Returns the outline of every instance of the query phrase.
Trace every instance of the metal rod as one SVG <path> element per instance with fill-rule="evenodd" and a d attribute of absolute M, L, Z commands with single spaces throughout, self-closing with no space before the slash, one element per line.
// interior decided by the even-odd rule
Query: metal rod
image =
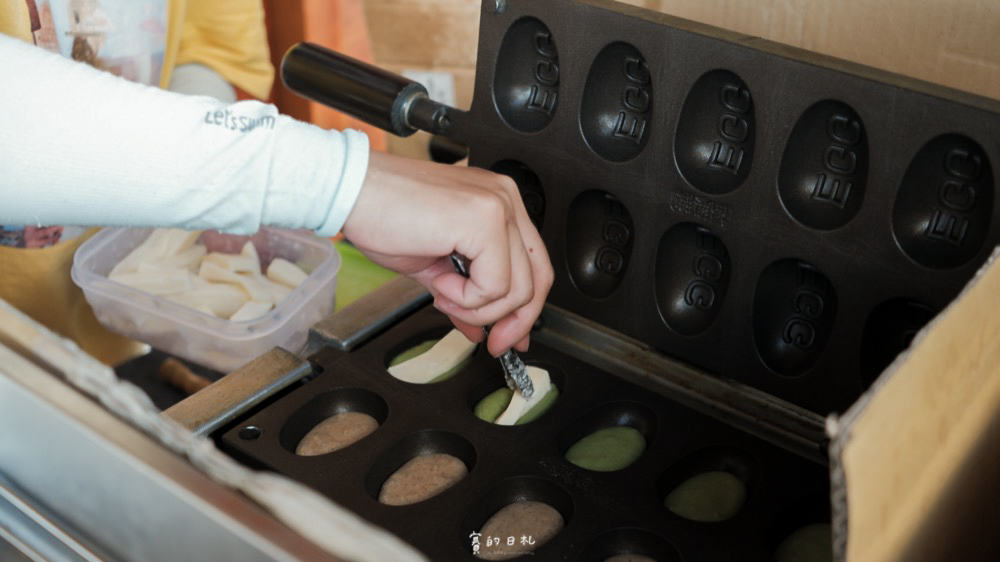
<path fill-rule="evenodd" d="M 677 402 L 810 460 L 826 465 L 828 461 L 828 439 L 825 433 L 825 419 L 820 415 L 733 380 L 717 376 L 671 358 L 640 342 L 627 338 L 600 325 L 547 304 L 542 315 L 543 328 L 531 336 L 539 342 L 578 357 L 623 379 L 656 392 Z"/>

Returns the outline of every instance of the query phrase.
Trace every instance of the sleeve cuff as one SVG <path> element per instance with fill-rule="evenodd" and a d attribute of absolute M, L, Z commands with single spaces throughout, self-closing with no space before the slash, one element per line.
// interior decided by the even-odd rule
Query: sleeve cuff
<path fill-rule="evenodd" d="M 349 129 L 342 130 L 345 142 L 342 144 L 344 152 L 342 156 L 344 162 L 338 188 L 329 209 L 326 219 L 316 230 L 319 236 L 330 237 L 339 233 L 353 209 L 365 181 L 369 157 L 369 144 L 367 135 L 360 131 Z"/>

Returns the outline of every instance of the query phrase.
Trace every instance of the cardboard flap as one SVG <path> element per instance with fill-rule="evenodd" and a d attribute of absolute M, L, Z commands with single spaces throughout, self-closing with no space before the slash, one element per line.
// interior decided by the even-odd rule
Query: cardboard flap
<path fill-rule="evenodd" d="M 993 98 L 1000 98 L 1000 50 L 997 49 L 996 21 L 1000 21 L 1000 4 L 987 0 L 960 0 L 952 3 L 929 0 L 823 0 L 623 0 L 627 3 L 657 10 L 684 18 L 798 47 Z"/>
<path fill-rule="evenodd" d="M 1000 541 L 995 533 L 1000 514 L 1000 267 L 995 263 L 1000 255 L 999 249 L 959 297 L 916 337 L 909 351 L 900 356 L 882 375 L 869 392 L 842 417 L 828 419 L 833 480 L 835 547 L 838 559 L 874 561 L 957 560 L 1000 560 Z"/>

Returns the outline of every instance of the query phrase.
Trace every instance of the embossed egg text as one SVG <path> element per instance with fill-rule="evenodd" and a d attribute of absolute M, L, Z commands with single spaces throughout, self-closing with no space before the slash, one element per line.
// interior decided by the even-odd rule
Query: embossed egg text
<path fill-rule="evenodd" d="M 524 18 L 514 23 L 507 32 L 500 46 L 494 79 L 494 98 L 497 109 L 504 121 L 513 128 L 522 132 L 537 132 L 546 127 L 552 120 L 558 106 L 560 74 L 558 52 L 552 34 L 542 22 L 534 18 Z"/>
<path fill-rule="evenodd" d="M 860 118 L 852 108 L 838 101 L 828 100 L 813 105 L 800 117 L 788 138 L 779 173 L 779 196 L 788 213 L 803 225 L 820 230 L 835 229 L 849 222 L 859 212 L 866 188 L 869 164 L 869 151 L 866 130 Z"/>
<path fill-rule="evenodd" d="M 621 42 L 608 45 L 598 55 L 592 64 L 586 81 L 581 104 L 580 122 L 583 135 L 590 148 L 601 157 L 614 162 L 628 161 L 639 155 L 647 144 L 652 128 L 653 92 L 650 69 L 640 52 L 633 46 Z"/>
<path fill-rule="evenodd" d="M 753 303 L 753 328 L 754 340 L 759 356 L 772 371 L 785 376 L 800 375 L 809 369 L 819 358 L 827 342 L 836 316 L 837 298 L 831 283 L 821 272 L 808 263 L 792 259 L 787 259 L 772 263 L 763 271 L 758 280 Z"/>
<path fill-rule="evenodd" d="M 685 223 L 671 228 L 662 237 L 658 248 L 655 269 L 655 295 L 661 317 L 670 328 L 683 335 L 696 335 L 706 330 L 716 318 L 725 298 L 730 280 L 730 259 L 725 245 L 706 228 L 690 223 Z"/>
<path fill-rule="evenodd" d="M 943 135 L 932 140 L 918 151 L 906 171 L 896 197 L 892 217 L 892 228 L 898 244 L 905 254 L 919 264 L 936 269 L 947 269 L 965 264 L 982 248 L 991 221 L 994 192 L 993 174 L 986 154 L 979 145 L 967 137 L 956 135 Z"/>
<path fill-rule="evenodd" d="M 680 172 L 693 187 L 710 194 L 723 194 L 735 190 L 747 179 L 753 161 L 755 140 L 755 114 L 753 101 L 747 85 L 734 73 L 723 70 L 715 70 L 707 73 L 697 80 L 685 100 L 679 120 L 675 140 L 675 156 Z"/>
<path fill-rule="evenodd" d="M 567 264 L 571 278 L 578 289 L 590 298 L 603 298 L 609 296 L 620 285 L 628 267 L 632 249 L 634 228 L 630 213 L 620 201 L 606 192 L 594 190 L 580 194 L 570 205 L 567 221 L 566 246 Z"/>

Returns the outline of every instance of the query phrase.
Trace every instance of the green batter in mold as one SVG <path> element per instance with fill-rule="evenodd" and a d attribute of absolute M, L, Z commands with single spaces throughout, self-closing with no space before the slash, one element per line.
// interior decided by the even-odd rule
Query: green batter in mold
<path fill-rule="evenodd" d="M 832 535 L 831 525 L 827 523 L 814 523 L 802 527 L 791 534 L 779 545 L 775 553 L 776 562 L 832 562 L 833 558 Z"/>
<path fill-rule="evenodd" d="M 493 424 L 505 410 L 511 401 L 514 391 L 507 387 L 502 387 L 484 397 L 474 408 L 474 414 L 479 418 Z M 516 421 L 515 426 L 531 422 L 538 418 L 543 414 L 554 404 L 558 397 L 558 389 L 554 386 L 536 405 L 531 408 Z"/>
<path fill-rule="evenodd" d="M 582 438 L 567 450 L 565 457 L 571 463 L 585 469 L 602 472 L 608 472 L 622 469 L 630 465 L 642 455 L 646 447 L 645 437 L 637 429 L 627 426 L 617 426 L 598 430 Z"/>
<path fill-rule="evenodd" d="M 482 420 L 500 425 L 518 425 L 530 422 L 541 416 L 554 404 L 558 397 L 558 389 L 551 382 L 550 376 L 546 370 L 533 366 L 526 366 L 526 373 L 531 380 L 534 392 L 530 399 L 525 399 L 522 394 L 507 387 L 502 387 L 484 397 L 474 408 L 473 413 Z"/>
<path fill-rule="evenodd" d="M 665 499 L 665 506 L 674 513 L 689 520 L 701 522 L 720 522 L 731 518 L 737 514 L 745 503 L 747 492 L 743 481 L 731 473 L 724 471 L 708 471 L 689 478 L 674 489 Z"/>

